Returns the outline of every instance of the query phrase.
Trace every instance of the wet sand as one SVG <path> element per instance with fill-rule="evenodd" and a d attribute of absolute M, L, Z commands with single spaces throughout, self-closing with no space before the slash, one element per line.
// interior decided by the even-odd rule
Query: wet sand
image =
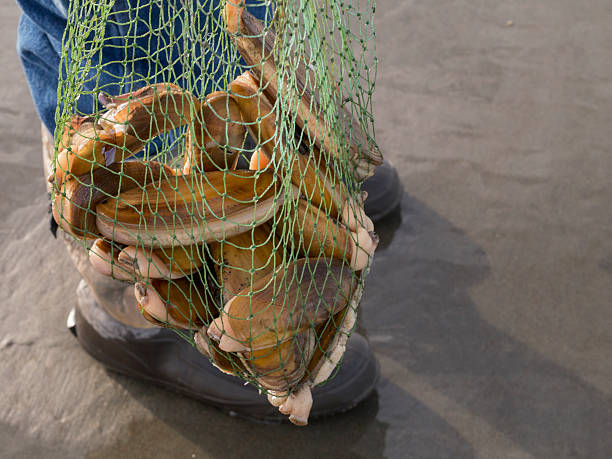
<path fill-rule="evenodd" d="M 6 45 L 0 55 L 1 192 L 0 281 L 3 314 L 0 324 L 0 457 L 310 457 L 523 458 L 608 457 L 612 448 L 612 209 L 612 61 L 612 6 L 608 0 L 593 0 L 588 6 L 565 0 L 486 2 L 397 0 L 378 4 L 376 22 L 380 63 L 375 100 L 377 139 L 384 153 L 398 168 L 405 190 L 401 211 L 376 227 L 382 238 L 365 292 L 360 320 L 381 364 L 382 378 L 374 395 L 352 411 L 299 429 L 289 425 L 268 426 L 228 417 L 211 407 L 105 370 L 83 352 L 64 326 L 79 278 L 60 241 L 48 233 L 47 201 L 42 171 L 39 124 L 14 49 L 18 9 L 9 1 L 0 6 L 0 32 Z"/>

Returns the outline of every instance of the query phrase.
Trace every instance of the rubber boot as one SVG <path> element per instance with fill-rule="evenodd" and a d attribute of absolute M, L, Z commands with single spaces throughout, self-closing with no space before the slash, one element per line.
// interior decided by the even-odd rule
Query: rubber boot
<path fill-rule="evenodd" d="M 165 387 L 197 400 L 213 405 L 228 413 L 265 422 L 279 422 L 289 419 L 268 403 L 266 396 L 239 378 L 221 373 L 196 348 L 172 331 L 164 328 L 139 328 L 126 325 L 114 319 L 96 301 L 83 279 L 77 290 L 78 305 L 72 314 L 73 322 L 69 324 L 83 348 L 94 358 L 111 370 Z M 310 420 L 347 411 L 368 397 L 374 389 L 379 377 L 379 368 L 366 340 L 357 333 L 353 333 L 348 342 L 343 360 L 336 376 L 326 383 L 313 389 L 313 403 Z"/>
<path fill-rule="evenodd" d="M 364 204 L 364 209 L 366 213 L 374 223 L 383 219 L 391 213 L 400 205 L 403 192 L 403 188 L 399 179 L 397 172 L 390 162 L 385 160 L 383 164 L 376 168 L 374 175 L 366 180 L 361 187 L 362 191 L 366 191 L 368 196 Z"/>

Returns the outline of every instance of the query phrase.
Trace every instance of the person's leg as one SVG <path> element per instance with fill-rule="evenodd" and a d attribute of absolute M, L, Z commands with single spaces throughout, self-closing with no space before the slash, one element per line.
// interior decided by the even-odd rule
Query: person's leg
<path fill-rule="evenodd" d="M 38 2 L 21 0 L 19 3 L 24 12 L 21 17 L 18 27 L 17 52 L 21 60 L 34 103 L 40 118 L 46 127 L 53 133 L 55 126 L 55 116 L 57 101 L 57 91 L 60 60 L 61 38 L 67 21 L 61 17 L 61 11 L 52 4 L 46 6 Z"/>

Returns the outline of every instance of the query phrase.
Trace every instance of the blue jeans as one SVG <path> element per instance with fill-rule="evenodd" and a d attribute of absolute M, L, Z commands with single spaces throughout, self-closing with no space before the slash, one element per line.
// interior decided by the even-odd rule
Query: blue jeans
<path fill-rule="evenodd" d="M 172 81 L 180 85 L 181 81 L 176 81 L 183 73 L 183 63 L 175 58 L 181 46 L 181 24 L 179 18 L 173 23 L 175 36 L 174 47 L 170 52 L 158 52 L 158 48 L 146 35 L 147 28 L 156 29 L 160 22 L 167 20 L 169 10 L 176 8 L 185 0 L 164 0 L 163 7 L 153 5 L 147 0 L 116 0 L 109 16 L 113 19 L 107 23 L 104 33 L 106 39 L 101 54 L 105 72 L 84 85 L 84 90 L 93 92 L 78 99 L 76 108 L 83 113 L 92 113 L 101 108 L 93 94 L 100 88 L 114 95 L 126 92 L 143 85 L 142 77 L 158 72 L 157 81 Z M 55 129 L 55 118 L 60 67 L 62 39 L 67 23 L 69 0 L 16 0 L 23 12 L 19 22 L 17 48 L 38 114 L 45 125 L 52 133 Z M 266 21 L 266 10 L 269 18 L 272 6 L 262 6 L 265 0 L 247 0 L 249 12 Z M 197 74 L 199 59 L 204 51 L 199 47 L 195 47 L 188 75 Z M 205 5 L 206 11 L 223 3 L 218 0 L 193 0 L 199 5 Z M 126 49 L 121 38 L 129 35 L 141 37 L 134 39 L 136 46 Z M 221 65 L 210 80 L 220 83 L 225 72 Z M 204 59 L 210 58 L 223 60 L 223 56 L 205 52 Z M 210 49 L 214 49 L 218 37 L 213 37 Z M 207 93 L 213 89 L 210 83 L 203 91 Z M 156 61 L 146 58 L 155 52 Z M 207 15 L 200 13 L 202 24 Z M 122 65 L 126 60 L 130 66 Z"/>

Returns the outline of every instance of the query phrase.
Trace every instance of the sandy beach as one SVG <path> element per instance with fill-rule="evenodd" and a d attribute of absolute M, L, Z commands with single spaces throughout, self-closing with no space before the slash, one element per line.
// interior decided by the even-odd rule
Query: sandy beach
<path fill-rule="evenodd" d="M 0 288 L 3 314 L 0 321 L 0 457 L 90 458 L 133 457 L 236 458 L 240 457 L 427 458 L 607 458 L 612 450 L 612 112 L 612 3 L 608 0 L 581 2 L 563 0 L 453 1 L 379 1 L 375 18 L 379 67 L 374 104 L 377 140 L 384 154 L 397 168 L 405 190 L 401 210 L 376 227 L 382 239 L 367 282 L 359 321 L 381 365 L 382 377 L 374 395 L 350 412 L 314 422 L 303 430 L 290 425 L 262 425 L 228 416 L 215 409 L 148 384 L 109 372 L 85 353 L 64 325 L 80 278 L 61 243 L 48 230 L 48 203 L 42 169 L 40 125 L 14 48 L 19 9 L 11 0 L 0 4 L 0 34 L 5 45 L 0 53 L 0 180 L 2 196 L 0 230 Z"/>

